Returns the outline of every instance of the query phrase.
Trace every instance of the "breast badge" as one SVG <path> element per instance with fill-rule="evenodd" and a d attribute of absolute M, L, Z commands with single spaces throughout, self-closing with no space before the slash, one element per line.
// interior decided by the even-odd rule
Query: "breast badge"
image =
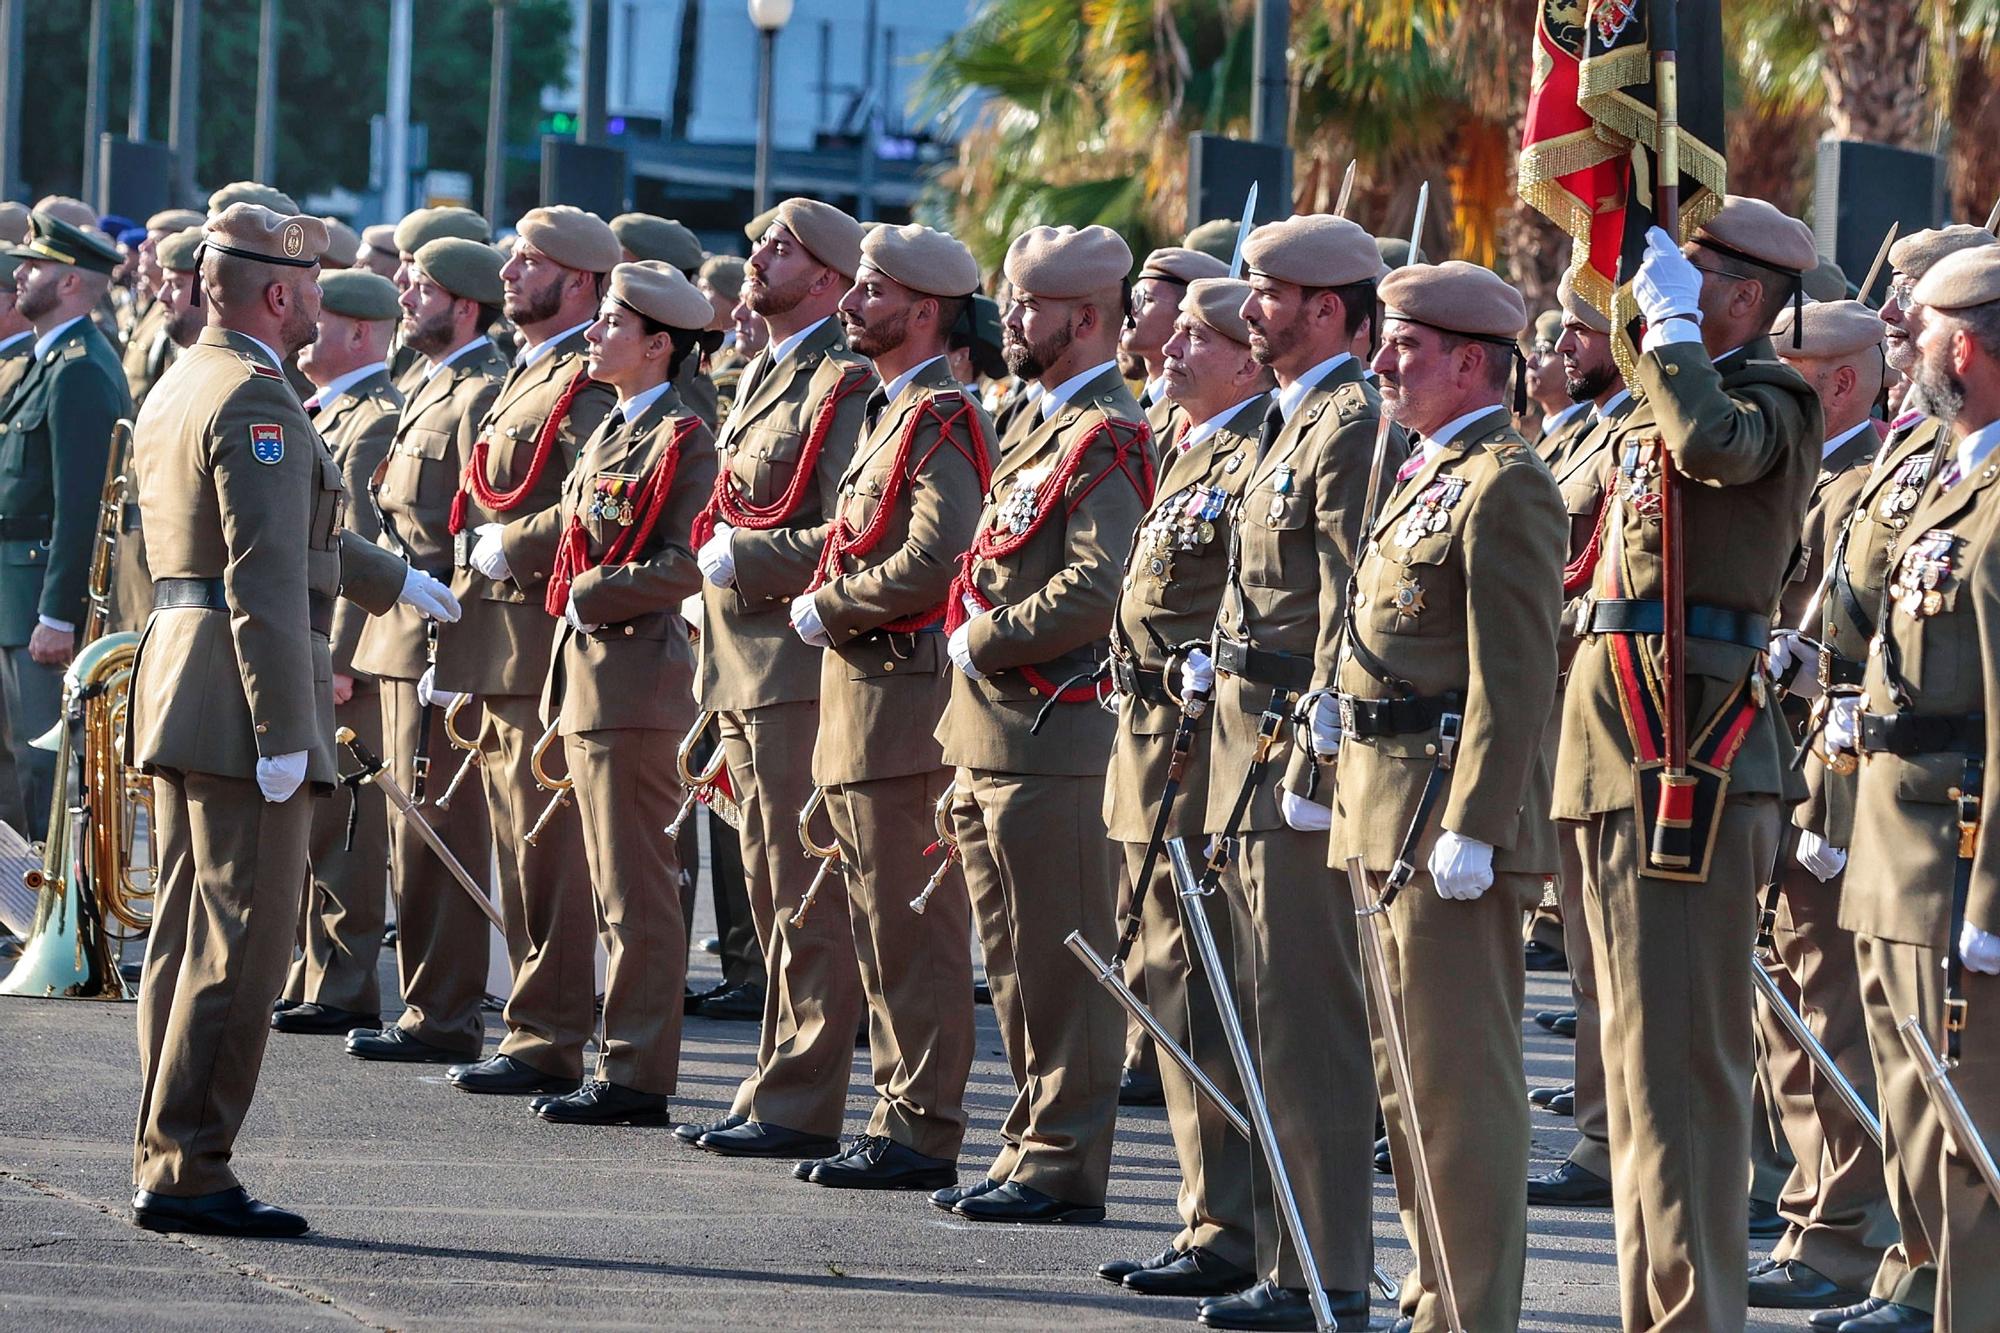
<path fill-rule="evenodd" d="M 1396 532 L 1396 544 L 1403 548 L 1411 547 L 1424 536 L 1445 531 L 1449 527 L 1452 511 L 1460 501 L 1466 489 L 1466 479 L 1456 476 L 1445 476 L 1434 480 L 1417 498 Z"/>
<path fill-rule="evenodd" d="M 1048 468 L 1024 470 L 1014 476 L 1010 489 L 997 514 L 997 525 L 1015 537 L 1024 534 L 1033 526 L 1037 510 L 1037 499 L 1039 488 L 1048 475 Z"/>
<path fill-rule="evenodd" d="M 1399 615 L 1417 617 L 1425 608 L 1425 591 L 1414 575 L 1406 574 L 1399 577 L 1392 594 L 1392 602 Z"/>
<path fill-rule="evenodd" d="M 1146 571 L 1161 582 L 1171 581 L 1175 553 L 1199 551 L 1209 545 L 1217 535 L 1217 522 L 1229 500 L 1228 493 L 1218 487 L 1197 483 L 1179 492 L 1157 507 L 1142 529 L 1139 544 L 1140 558 Z"/>
<path fill-rule="evenodd" d="M 1907 524 L 1910 512 L 1914 510 L 1929 479 L 1933 466 L 1933 456 L 1927 452 L 1921 452 L 1903 461 L 1884 489 L 1877 510 L 1877 517 L 1888 526 L 1899 529 Z"/>
<path fill-rule="evenodd" d="M 1959 539 L 1948 530 L 1933 530 L 1922 535 L 1905 551 L 1887 591 L 1897 609 L 1912 618 L 1928 618 L 1942 610 L 1944 594 L 1956 576 L 1954 558 Z"/>
<path fill-rule="evenodd" d="M 633 497 L 641 483 L 640 477 L 625 474 L 605 473 L 595 477 L 592 483 L 592 497 L 586 512 L 590 520 L 615 522 L 621 526 L 630 526 L 635 520 Z"/>

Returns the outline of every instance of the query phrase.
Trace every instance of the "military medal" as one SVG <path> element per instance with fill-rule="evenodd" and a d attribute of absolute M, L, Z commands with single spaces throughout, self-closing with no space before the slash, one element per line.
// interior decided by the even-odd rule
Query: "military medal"
<path fill-rule="evenodd" d="M 1276 470 L 1272 483 L 1273 493 L 1268 509 L 1268 521 L 1275 525 L 1283 516 L 1286 500 L 1292 492 L 1294 471 L 1290 464 L 1282 464 Z"/>
<path fill-rule="evenodd" d="M 1397 546 L 1408 548 L 1427 535 L 1444 532 L 1449 526 L 1451 512 L 1464 494 L 1467 482 L 1456 475 L 1437 478 L 1421 493 L 1399 527 L 1396 536 Z"/>
<path fill-rule="evenodd" d="M 1878 516 L 1891 527 L 1900 528 L 1907 524 L 1909 511 L 1914 510 L 1929 479 L 1933 461 L 1931 453 L 1922 452 L 1905 460 L 1896 471 L 1878 509 Z"/>
<path fill-rule="evenodd" d="M 1033 525 L 1037 510 L 1037 496 L 1041 482 L 1047 477 L 1047 469 L 1035 469 L 1017 474 L 1005 501 L 1001 505 L 997 518 L 1000 526 L 1013 536 L 1020 536 L 1028 532 Z"/>
<path fill-rule="evenodd" d="M 1937 614 L 1943 609 L 1945 589 L 1955 574 L 1953 555 L 1958 540 L 1950 531 L 1939 529 L 1925 533 L 1906 550 L 1887 592 L 1898 610 L 1913 618 L 1926 618 Z"/>
<path fill-rule="evenodd" d="M 594 478 L 592 499 L 587 511 L 588 517 L 594 520 L 615 522 L 621 526 L 631 527 L 636 518 L 632 499 L 640 480 L 630 475 L 607 473 Z"/>
<path fill-rule="evenodd" d="M 1425 606 L 1425 596 L 1423 588 L 1413 575 L 1406 573 L 1400 576 L 1392 594 L 1393 604 L 1400 615 L 1413 617 L 1421 613 Z"/>

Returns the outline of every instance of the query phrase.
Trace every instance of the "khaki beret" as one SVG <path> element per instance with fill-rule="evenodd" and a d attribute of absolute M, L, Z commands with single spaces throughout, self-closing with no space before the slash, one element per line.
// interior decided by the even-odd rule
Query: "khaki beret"
<path fill-rule="evenodd" d="M 361 321 L 391 321 L 401 318 L 398 290 L 393 282 L 369 270 L 349 268 L 326 273 L 321 280 L 324 310 Z"/>
<path fill-rule="evenodd" d="M 1781 356 L 1786 358 L 1846 360 L 1882 346 L 1886 325 L 1874 312 L 1857 300 L 1842 300 L 1805 303 L 1796 313 L 1792 307 L 1786 307 L 1775 322 L 1772 335 Z M 1791 337 L 1796 322 L 1800 327 L 1802 336 L 1795 342 Z"/>
<path fill-rule="evenodd" d="M 212 193 L 208 201 L 208 216 L 219 216 L 235 203 L 253 203 L 282 215 L 291 215 L 301 212 L 298 203 L 290 196 L 272 186 L 253 181 L 238 181 L 223 186 Z"/>
<path fill-rule="evenodd" d="M 163 270 L 180 273 L 192 273 L 198 270 L 200 250 L 204 240 L 202 227 L 196 226 L 179 230 L 160 239 L 155 247 L 156 259 Z"/>
<path fill-rule="evenodd" d="M 686 331 L 703 331 L 715 318 L 714 307 L 677 267 L 666 261 L 649 260 L 617 264 L 611 272 L 609 295 L 616 301 L 663 325 Z"/>
<path fill-rule="evenodd" d="M 1530 343 L 1553 345 L 1561 336 L 1563 316 L 1561 310 L 1546 310 L 1537 315 L 1532 323 Z"/>
<path fill-rule="evenodd" d="M 1226 265 L 1234 258 L 1236 240 L 1240 227 L 1240 221 L 1228 219 L 1213 219 L 1199 224 L 1184 237 L 1182 247 L 1214 256 Z"/>
<path fill-rule="evenodd" d="M 1406 239 L 1395 237 L 1377 237 L 1375 243 L 1382 268 L 1392 270 L 1405 266 L 1411 261 L 1411 247 Z"/>
<path fill-rule="evenodd" d="M 1976 246 L 1955 252 L 1938 261 L 1917 284 L 1912 300 L 1938 311 L 1950 311 L 1980 306 L 2000 299 L 2000 246 Z"/>
<path fill-rule="evenodd" d="M 327 245 L 327 230 L 321 219 L 300 215 L 285 216 L 257 203 L 235 203 L 207 223 L 204 239 L 205 248 L 237 258 L 291 267 L 310 267 L 317 264 Z"/>
<path fill-rule="evenodd" d="M 1563 318 L 1565 322 L 1573 321 L 1601 335 L 1608 335 L 1610 331 L 1609 319 L 1578 294 L 1571 274 L 1566 271 L 1558 285 L 1558 300 Z"/>
<path fill-rule="evenodd" d="M 947 297 L 967 297 L 979 287 L 980 275 L 977 263 L 965 244 L 949 234 L 914 223 L 901 226 L 880 225 L 869 231 L 862 241 L 862 262 L 919 294 Z"/>
<path fill-rule="evenodd" d="M 1246 271 L 1306 287 L 1327 288 L 1374 280 L 1380 273 L 1382 262 L 1373 238 L 1356 223 L 1327 214 L 1296 215 L 1257 227 L 1243 245 Z"/>
<path fill-rule="evenodd" d="M 598 274 L 609 273 L 621 260 L 620 242 L 610 226 L 595 214 L 569 205 L 553 205 L 533 209 L 521 218 L 516 228 L 519 237 L 556 263 L 568 268 Z"/>
<path fill-rule="evenodd" d="M 497 250 L 482 242 L 463 237 L 447 236 L 425 242 L 414 254 L 412 264 L 422 274 L 454 296 L 490 306 L 500 306 L 504 299 L 504 289 L 500 274 L 504 261 Z"/>
<path fill-rule="evenodd" d="M 738 257 L 725 255 L 713 255 L 703 262 L 698 275 L 718 296 L 733 302 L 740 296 L 745 270 L 745 261 Z"/>
<path fill-rule="evenodd" d="M 358 258 L 361 241 L 359 235 L 342 220 L 332 217 L 322 217 L 328 236 L 327 245 L 322 257 L 323 263 L 342 268 L 352 266 Z"/>
<path fill-rule="evenodd" d="M 1250 342 L 1250 330 L 1241 315 L 1241 310 L 1252 289 L 1247 281 L 1225 277 L 1199 278 L 1190 283 L 1180 305 L 1180 311 L 1233 341 L 1248 347 Z"/>
<path fill-rule="evenodd" d="M 744 228 L 745 235 L 753 245 L 760 241 L 777 215 L 777 207 L 773 205 L 749 221 Z"/>
<path fill-rule="evenodd" d="M 1527 322 L 1526 304 L 1518 291 L 1489 269 L 1464 261 L 1453 260 L 1438 264 L 1410 264 L 1396 270 L 1381 280 L 1379 295 L 1387 317 L 1423 324 L 1454 334 L 1488 341 L 1513 343 Z"/>
<path fill-rule="evenodd" d="M 30 231 L 30 214 L 26 207 L 14 201 L 0 201 L 0 244 L 17 245 L 26 241 Z"/>
<path fill-rule="evenodd" d="M 782 225 L 821 263 L 851 280 L 859 267 L 863 230 L 860 223 L 842 210 L 819 201 L 803 198 L 787 198 L 772 209 L 772 223 Z"/>
<path fill-rule="evenodd" d="M 1696 240 L 1724 252 L 1733 252 L 1766 267 L 1802 274 L 1818 266 L 1820 260 L 1811 230 L 1802 222 L 1785 214 L 1767 201 L 1747 196 L 1727 195 L 1720 211 L 1696 232 Z"/>
<path fill-rule="evenodd" d="M 34 206 L 33 211 L 45 213 L 72 226 L 87 230 L 98 230 L 98 214 L 86 202 L 72 196 L 62 195 L 50 195 L 42 198 Z"/>
<path fill-rule="evenodd" d="M 393 229 L 394 248 L 400 254 L 413 254 L 430 241 L 445 237 L 456 237 L 484 243 L 491 238 L 491 226 L 483 216 L 467 208 L 448 206 L 435 208 L 421 208 L 405 216 Z"/>
<path fill-rule="evenodd" d="M 15 258 L 46 260 L 97 273 L 110 274 L 122 260 L 116 245 L 93 225 L 88 227 L 77 226 L 38 208 L 30 214 L 31 235 L 26 244 L 14 251 Z"/>
<path fill-rule="evenodd" d="M 1080 229 L 1065 225 L 1060 227 L 1037 226 L 1019 235 L 1009 247 L 1004 261 L 1005 274 L 1016 287 L 1036 296 L 1057 300 L 1084 298 L 1116 289 L 1133 268 L 1131 249 L 1120 235 L 1106 227 L 1094 225 Z"/>
<path fill-rule="evenodd" d="M 1822 257 L 1814 267 L 1803 275 L 1802 284 L 1806 301 L 1818 302 L 1837 302 L 1849 299 L 1850 285 L 1843 269 L 1835 261 Z"/>
<path fill-rule="evenodd" d="M 361 233 L 362 244 L 373 252 L 381 254 L 397 254 L 398 250 L 395 241 L 396 229 L 393 225 L 384 223 L 370 226 L 363 229 Z"/>
<path fill-rule="evenodd" d="M 15 273 L 21 261 L 21 257 L 17 252 L 7 251 L 0 251 L 0 291 L 14 292 L 17 288 Z"/>
<path fill-rule="evenodd" d="M 1158 278 L 1185 286 L 1202 279 L 1227 277 L 1228 263 L 1206 252 L 1186 247 L 1166 247 L 1151 251 L 1141 266 L 1139 279 Z"/>
<path fill-rule="evenodd" d="M 693 232 L 680 222 L 651 214 L 634 212 L 620 215 L 611 221 L 610 226 L 620 247 L 640 260 L 655 260 L 665 262 L 685 273 L 697 272 L 704 256 L 703 248 Z"/>
<path fill-rule="evenodd" d="M 1914 279 L 1921 279 L 1942 259 L 1963 249 L 2000 243 L 1993 234 L 1984 228 L 1965 224 L 1954 224 L 1945 227 L 1920 231 L 1901 238 L 1891 247 L 1888 260 L 1892 270 Z"/>
<path fill-rule="evenodd" d="M 176 233 L 192 227 L 197 228 L 206 224 L 206 214 L 190 209 L 173 208 L 155 212 L 144 223 L 146 231 L 167 234 Z"/>

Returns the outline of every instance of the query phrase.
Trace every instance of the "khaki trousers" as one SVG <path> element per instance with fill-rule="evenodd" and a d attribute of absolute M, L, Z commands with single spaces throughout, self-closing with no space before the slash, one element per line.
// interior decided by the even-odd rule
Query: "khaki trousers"
<path fill-rule="evenodd" d="M 1376 924 L 1386 955 L 1389 984 L 1403 1025 L 1417 1106 L 1457 1303 L 1468 1333 L 1510 1333 L 1519 1326 L 1526 1253 L 1526 1184 L 1530 1134 L 1528 1104 L 1522 1093 L 1521 1010 L 1526 978 L 1520 936 L 1522 913 L 1539 896 L 1543 875 L 1503 874 L 1475 901 L 1441 899 L 1427 871 L 1419 871 Z M 1369 1005 L 1376 1075 L 1393 1163 L 1399 1210 L 1417 1265 L 1402 1283 L 1401 1311 L 1412 1318 L 1414 1333 L 1442 1333 L 1450 1327 L 1438 1295 L 1435 1260 L 1419 1215 L 1407 1116 L 1394 1084 L 1381 1022 Z"/>
<path fill-rule="evenodd" d="M 739 835 L 748 900 L 764 955 L 767 986 L 756 1068 L 739 1086 L 731 1111 L 757 1121 L 824 1137 L 839 1136 L 853 1062 L 854 1034 L 865 1007 L 844 878 L 837 870 L 828 872 L 804 920 L 795 926 L 791 919 L 821 864 L 805 855 L 798 835 L 797 816 L 811 794 L 810 762 L 818 728 L 818 702 L 807 700 L 720 715 L 719 729 L 742 820 Z"/>
<path fill-rule="evenodd" d="M 1563 934 L 1561 943 L 1568 961 L 1577 1025 L 1574 1044 L 1574 1125 L 1580 1137 L 1567 1160 L 1607 1181 L 1612 1175 L 1601 1045 L 1599 981 L 1589 930 L 1589 912 L 1584 902 L 1583 833 L 1579 826 L 1558 824 L 1556 831 L 1560 868 L 1556 883 Z"/>
<path fill-rule="evenodd" d="M 301 952 L 292 966 L 284 991 L 285 997 L 365 1015 L 378 1014 L 381 1002 L 377 963 L 384 928 L 388 875 L 388 814 L 386 797 L 375 783 L 360 783 L 316 804 L 309 843 L 309 866 L 298 934 Z M 362 742 L 379 755 L 383 752 L 381 693 L 372 680 L 357 680 L 354 694 L 334 711 L 337 725 L 351 727 Z M 347 844 L 351 814 L 353 821 L 352 847 Z"/>
<path fill-rule="evenodd" d="M 890 1138 L 923 1155 L 956 1161 L 965 1129 L 964 1091 L 974 1050 L 969 908 L 961 874 L 949 874 L 920 916 L 908 908 L 934 867 L 922 852 L 935 838 L 932 809 L 951 778 L 948 769 L 927 773 L 827 787 L 825 804 L 840 848 L 847 902 L 862 989 L 869 1007 L 869 1038 L 873 1079 L 879 1097 L 866 1132 Z M 813 913 L 837 905 L 837 898 L 814 902 Z"/>
<path fill-rule="evenodd" d="M 606 729 L 563 737 L 593 893 L 596 929 L 608 957 L 596 1078 L 644 1093 L 670 1096 L 676 1089 L 688 952 L 687 934 L 678 895 L 679 862 L 675 842 L 664 834 L 683 794 L 673 760 L 682 732 L 646 729 Z"/>
<path fill-rule="evenodd" d="M 1256 1256 L 1251 1148 L 1172 1059 L 1161 1059 L 1159 1065 L 1170 1131 L 1182 1177 L 1176 1202 L 1183 1225 L 1172 1244 L 1182 1251 L 1199 1245 L 1231 1264 L 1250 1269 Z M 1158 1020 L 1224 1094 L 1240 1109 L 1245 1103 L 1215 1003 L 1215 992 L 1184 933 L 1181 902 L 1164 851 L 1142 885 L 1139 881 L 1146 845 L 1121 843 L 1136 892 L 1143 894 L 1139 949 L 1144 960 L 1147 1003 Z M 1212 895 L 1204 906 L 1225 968 L 1236 952 L 1227 903 Z M 1233 979 L 1224 977 L 1220 984 L 1233 987 Z"/>
<path fill-rule="evenodd" d="M 493 939 L 490 923 L 408 820 L 398 813 L 390 818 L 389 846 L 398 922 L 396 948 L 401 991 L 406 1007 L 397 1025 L 421 1041 L 477 1059 L 486 1029 L 481 1009 Z M 431 709 L 429 748 L 432 770 L 423 813 L 476 882 L 487 878 L 493 855 L 488 814 L 475 774 L 462 785 L 446 810 L 434 804 L 455 772 L 463 753 L 451 747 L 444 733 L 442 707 Z M 414 681 L 386 677 L 380 684 L 385 754 L 398 785 L 410 792 L 422 713 Z M 476 734 L 476 701 L 459 714 L 462 735 Z"/>
<path fill-rule="evenodd" d="M 2000 1204 L 1966 1156 L 1954 1150 L 1944 1153 L 1941 1167 L 1944 1234 L 1939 1276 L 1938 1327 L 1952 1333 L 1995 1328 L 2000 1315 Z M 1969 1015 L 1958 1064 L 1951 1079 L 1990 1152 L 2000 1149 L 2000 978 L 1967 970 L 1962 988 Z M 1934 1043 L 1942 1034 L 1941 1024 L 1929 1028 Z"/>
<path fill-rule="evenodd" d="M 526 838 L 552 797 L 533 777 L 531 751 L 545 730 L 539 717 L 539 700 L 532 696 L 486 696 L 483 774 L 499 869 L 499 894 L 513 967 L 513 983 L 504 1014 L 508 1029 L 497 1051 L 554 1077 L 579 1078 L 583 1072 L 583 1049 L 595 1030 L 595 924 L 592 893 L 581 825 L 572 796 L 542 828 L 535 845 Z M 543 769 L 553 778 L 565 775 L 564 746 L 552 745 L 543 757 Z"/>
<path fill-rule="evenodd" d="M 1116 871 L 1101 815 L 1104 777 L 1013 774 L 960 767 L 951 813 L 1000 1033 L 1019 1092 L 1002 1127 L 1003 1145 L 987 1173 L 994 1183 L 1016 1182 L 1075 1205 L 1102 1206 L 1106 1195 L 1124 1050 L 1124 1013 L 1062 943 L 1073 930 L 1094 941 L 1115 935 Z"/>
<path fill-rule="evenodd" d="M 1938 1260 L 1944 1249 L 1946 1224 L 1942 1172 L 1945 1132 L 1897 1030 L 1897 1024 L 1913 1014 L 1920 1018 L 1927 1032 L 1941 1032 L 1945 989 L 1941 955 L 1937 950 L 1864 935 L 1855 935 L 1856 962 L 1884 1141 L 1883 1169 L 1885 1186 L 1900 1236 L 1899 1250 L 1886 1255 L 1870 1294 L 1924 1310 L 1935 1309 Z"/>
<path fill-rule="evenodd" d="M 1599 978 L 1623 1320 L 1625 1329 L 1717 1330 L 1742 1327 L 1748 1294 L 1742 1277 L 1748 1220 L 1744 1175 L 1750 1151 L 1753 998 L 1748 959 L 1754 940 L 1758 890 L 1772 872 L 1780 831 L 1779 803 L 1767 795 L 1725 800 L 1707 882 L 1696 884 L 1641 875 L 1643 834 L 1629 809 L 1585 820 L 1585 893 Z"/>
<path fill-rule="evenodd" d="M 134 1187 L 187 1198 L 232 1188 L 239 1182 L 229 1166 L 235 1139 L 253 1097 L 268 1036 L 272 1003 L 279 994 L 292 947 L 315 797 L 304 787 L 284 803 L 266 803 L 254 781 L 169 770 L 152 779 L 159 879 L 137 1010 L 141 1082 L 133 1165 Z"/>
<path fill-rule="evenodd" d="M 1366 1291 L 1372 1263 L 1373 1152 L 1376 1094 L 1354 913 L 1344 872 L 1326 867 L 1326 835 L 1285 828 L 1245 833 L 1220 880 L 1231 912 L 1237 1002 L 1322 1284 L 1331 1290 Z M 1285 1229 L 1267 1158 L 1253 1147 L 1254 1213 L 1258 1271 L 1290 1289 L 1307 1286 L 1291 1236 Z"/>

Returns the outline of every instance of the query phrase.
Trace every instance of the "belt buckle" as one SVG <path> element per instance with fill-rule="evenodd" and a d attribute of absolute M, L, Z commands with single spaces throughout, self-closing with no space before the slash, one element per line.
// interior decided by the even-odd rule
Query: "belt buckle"
<path fill-rule="evenodd" d="M 1337 709 L 1343 737 L 1357 737 L 1358 733 L 1356 729 L 1357 717 L 1356 701 L 1353 695 L 1346 693 L 1337 694 Z"/>
<path fill-rule="evenodd" d="M 469 568 L 471 563 L 470 558 L 472 543 L 472 533 L 467 530 L 453 534 L 453 562 L 455 568 Z"/>

